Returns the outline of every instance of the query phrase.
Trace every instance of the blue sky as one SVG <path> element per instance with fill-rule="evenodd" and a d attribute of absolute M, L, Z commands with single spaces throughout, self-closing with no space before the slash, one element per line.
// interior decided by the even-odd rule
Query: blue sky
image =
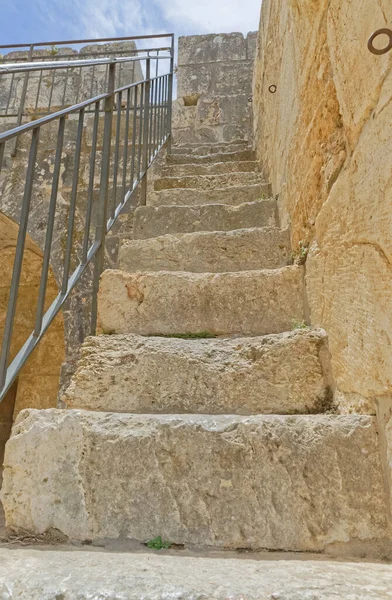
<path fill-rule="evenodd" d="M 245 33 L 258 28 L 261 0 L 0 0 L 1 11 L 0 30 L 0 45 L 4 44 L 85 38 L 108 37 L 157 33 L 173 31 L 178 35 L 183 35 L 237 31 Z"/>

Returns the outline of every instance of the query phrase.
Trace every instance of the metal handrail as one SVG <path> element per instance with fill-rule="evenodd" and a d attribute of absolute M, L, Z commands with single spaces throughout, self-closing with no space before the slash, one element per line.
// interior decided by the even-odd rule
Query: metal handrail
<path fill-rule="evenodd" d="M 0 109 L 0 118 L 9 120 L 4 122 L 8 125 L 10 120 L 16 119 L 16 126 L 20 125 L 25 117 L 36 117 L 78 103 L 82 98 L 90 97 L 106 88 L 108 76 L 109 58 L 104 58 L 100 63 L 97 56 L 115 56 L 127 54 L 124 61 L 133 63 L 132 74 L 126 73 L 127 83 L 132 79 L 138 78 L 136 61 L 143 61 L 146 54 L 155 60 L 157 75 L 161 52 L 169 52 L 162 58 L 170 61 L 174 42 L 174 34 L 166 34 L 155 35 L 76 40 L 41 42 L 29 44 L 14 44 L 0 46 L 0 50 L 20 50 L 12 56 L 6 55 L 0 59 L 0 83 L 3 78 L 9 88 L 7 94 L 4 95 L 5 103 Z M 123 48 L 124 42 L 134 42 L 138 40 L 153 40 L 157 40 L 157 47 L 144 48 Z M 36 71 L 40 71 L 39 80 L 35 88 L 30 89 L 30 75 Z M 49 97 L 45 94 L 44 75 L 49 70 L 51 79 Z M 102 64 L 106 66 L 106 70 L 100 80 L 95 78 L 95 69 Z M 75 48 L 72 54 L 66 50 L 70 46 L 78 46 L 82 44 L 92 44 L 96 47 L 90 50 L 88 46 L 79 50 Z M 105 42 L 116 42 L 112 49 L 100 48 L 99 44 Z M 117 73 L 117 87 L 120 87 L 123 73 L 121 65 Z M 48 50 L 48 61 L 42 58 L 42 49 Z M 170 39 L 170 46 L 162 46 L 160 40 Z M 10 154 L 15 157 L 17 150 L 16 143 Z M 35 63 L 37 67 L 26 68 L 27 63 Z M 86 92 L 86 78 L 90 85 L 90 91 Z M 56 71 L 62 70 L 59 75 L 56 79 Z M 65 64 L 64 58 L 69 59 L 69 64 Z M 28 96 L 30 98 L 28 107 L 26 103 Z M 97 90 L 93 90 L 94 80 Z M 87 56 L 94 57 L 88 61 Z M 56 57 L 52 58 L 52 51 Z M 77 69 L 75 81 L 75 69 Z M 48 68 L 49 63 L 52 67 Z"/>
<path fill-rule="evenodd" d="M 0 66 L 0 75 L 5 74 L 46 70 L 52 70 L 68 68 L 108 65 L 112 63 L 120 63 L 144 61 L 145 60 L 152 57 L 147 54 L 142 56 L 132 57 L 127 56 L 125 57 L 101 58 L 95 59 L 80 59 L 72 61 L 45 61 L 34 63 L 11 63 L 8 65 Z M 154 57 L 154 60 L 166 60 L 170 59 L 170 55 L 168 56 L 160 56 Z"/>
<path fill-rule="evenodd" d="M 171 132 L 171 112 L 174 58 L 174 36 L 170 56 L 170 67 L 167 73 L 151 77 L 151 57 L 145 55 L 146 75 L 142 80 L 119 87 L 115 86 L 117 68 L 124 62 L 122 58 L 105 60 L 109 70 L 106 92 L 0 134 L 0 174 L 4 163 L 6 144 L 18 140 L 21 135 L 31 135 L 28 163 L 20 216 L 18 236 L 0 359 L 0 403 L 23 366 L 90 265 L 94 266 L 92 289 L 91 334 L 95 333 L 96 328 L 99 279 L 104 267 L 105 246 L 106 236 L 135 191 L 140 188 L 141 204 L 146 204 L 147 170 L 165 143 L 170 152 Z M 34 329 L 10 363 L 9 359 L 27 234 L 33 196 L 40 132 L 49 123 L 58 123 L 58 130 L 46 228 L 44 249 Z M 51 305 L 45 311 L 45 300 L 51 260 L 61 166 L 63 160 L 65 127 L 70 115 L 78 115 L 77 132 L 73 160 L 72 182 L 60 290 Z M 86 205 L 81 207 L 79 190 L 80 164 L 85 116 L 90 107 L 94 112 Z M 83 239 L 79 246 L 74 244 L 75 216 L 80 207 L 84 210 Z M 91 236 L 94 184 L 99 170 L 99 193 L 95 233 Z M 104 113 L 102 148 L 98 153 L 98 131 L 102 105 Z M 112 133 L 114 115 L 116 119 L 115 133 Z M 77 265 L 71 269 L 73 260 Z"/>
<path fill-rule="evenodd" d="M 28 43 L 5 45 L 0 45 L 0 50 L 3 49 L 29 48 L 34 47 L 57 46 L 61 45 L 93 43 L 91 44 L 115 42 L 132 41 L 146 39 L 151 39 L 174 38 L 174 33 L 164 33 L 162 34 L 140 35 L 136 36 L 107 38 L 71 40 L 51 41 L 46 42 Z"/>

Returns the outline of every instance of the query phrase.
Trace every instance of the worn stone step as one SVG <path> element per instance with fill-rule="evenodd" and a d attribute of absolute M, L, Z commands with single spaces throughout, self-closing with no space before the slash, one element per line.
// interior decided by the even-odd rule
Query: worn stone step
<path fill-rule="evenodd" d="M 208 142 L 209 143 L 193 142 L 195 143 L 188 142 L 184 144 L 173 145 L 171 151 L 172 155 L 191 154 L 198 156 L 215 155 L 220 153 L 241 151 L 246 150 L 251 150 L 248 140 L 238 140 L 231 142 L 218 142 L 214 143 Z"/>
<path fill-rule="evenodd" d="M 228 173 L 255 173 L 259 172 L 260 166 L 257 161 L 230 161 L 226 162 L 218 162 L 203 164 L 193 163 L 181 165 L 182 164 L 165 166 L 160 168 L 160 176 L 165 177 L 178 177 L 195 176 L 199 175 L 203 176 L 208 175 L 220 175 Z"/>
<path fill-rule="evenodd" d="M 226 173 L 218 175 L 201 175 L 178 177 L 160 177 L 154 180 L 154 190 L 157 191 L 182 188 L 184 189 L 205 190 L 211 190 L 243 186 L 254 185 L 261 182 L 261 177 L 259 173 L 249 172 L 242 173 L 235 172 L 231 173 Z"/>
<path fill-rule="evenodd" d="M 233 186 L 229 188 L 205 190 L 199 189 L 166 189 L 159 191 L 149 192 L 147 198 L 147 206 L 153 206 L 173 205 L 182 206 L 191 206 L 207 204 L 224 204 L 233 206 L 253 201 L 267 199 L 271 197 L 271 188 L 270 184 L 256 184 L 244 186 Z"/>
<path fill-rule="evenodd" d="M 56 529 L 72 539 L 87 540 L 129 538 L 146 541 L 159 536 L 173 543 L 198 546 L 320 552 L 336 548 L 348 552 L 351 544 L 364 550 L 378 542 L 386 542 L 389 533 L 387 505 L 375 417 L 354 415 L 239 416 L 229 415 L 134 415 L 58 409 L 39 410 L 27 409 L 18 416 L 6 449 L 2 496 L 8 528 L 37 533 Z"/>
<path fill-rule="evenodd" d="M 239 229 L 232 231 L 223 231 L 169 234 L 143 240 L 123 240 L 119 252 L 119 268 L 127 272 L 148 271 L 186 271 L 195 273 L 208 272 L 212 273 L 280 268 L 292 262 L 289 231 L 272 227 L 264 228 Z"/>
<path fill-rule="evenodd" d="M 172 154 L 167 156 L 167 164 L 207 164 L 220 162 L 245 161 L 254 161 L 257 159 L 255 151 L 247 149 L 247 150 L 232 151 L 200 156 L 192 154 L 187 154 L 182 152 L 177 154 Z"/>
<path fill-rule="evenodd" d="M 268 336 L 244 338 L 188 339 L 149 337 L 130 334 L 91 337 L 84 342 L 76 373 L 62 399 L 68 407 L 87 410 L 132 413 L 279 414 L 322 412 L 332 408 L 331 382 L 327 338 L 323 330 L 306 329 Z"/>
<path fill-rule="evenodd" d="M 140 273 L 127 273 L 117 270 L 106 270 L 101 277 L 99 296 L 99 317 L 103 332 L 111 333 L 166 334 L 208 332 L 212 334 L 230 334 L 261 335 L 281 332 L 292 329 L 294 321 L 302 321 L 304 317 L 304 285 L 302 268 L 294 265 L 273 270 L 246 271 L 230 273 L 193 273 L 164 271 Z"/>
<path fill-rule="evenodd" d="M 392 565 L 368 560 L 338 560 L 332 557 L 320 557 L 314 554 L 252 553 L 241 554 L 225 551 L 202 554 L 170 550 L 125 552 L 116 551 L 116 545 L 113 549 L 102 552 L 87 547 L 74 549 L 68 547 L 44 548 L 0 548 L 0 584 L 5 591 L 3 600 L 45 600 L 64 599 L 91 600 L 101 598 L 108 600 L 206 600 L 333 600 L 386 600 L 390 594 L 390 584 L 392 576 Z M 17 596 L 9 596 L 10 589 L 17 589 Z M 120 550 L 125 545 L 123 541 L 118 544 Z"/>
<path fill-rule="evenodd" d="M 144 239 L 166 234 L 187 233 L 198 231 L 226 231 L 243 228 L 255 227 L 274 226 L 278 223 L 277 204 L 274 199 L 246 203 L 235 206 L 216 204 L 193 206 L 144 206 L 136 208 L 133 218 L 133 239 Z"/>

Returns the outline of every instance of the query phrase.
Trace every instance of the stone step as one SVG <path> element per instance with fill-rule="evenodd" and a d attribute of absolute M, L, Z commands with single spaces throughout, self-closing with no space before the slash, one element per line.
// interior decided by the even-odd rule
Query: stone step
<path fill-rule="evenodd" d="M 347 553 L 350 546 L 366 548 L 386 540 L 389 530 L 379 443 L 375 417 L 355 415 L 238 416 L 232 415 L 137 415 L 54 409 L 41 410 L 27 409 L 18 416 L 6 452 L 2 495 L 7 525 L 17 531 L 40 533 L 56 530 L 75 540 L 88 540 L 128 538 L 145 541 L 161 536 L 172 543 L 208 547 L 322 552 L 338 547 Z"/>
<path fill-rule="evenodd" d="M 327 337 L 323 330 L 306 329 L 268 336 L 244 338 L 186 339 L 141 336 L 130 334 L 90 337 L 82 346 L 81 358 L 70 385 L 62 399 L 68 408 L 128 413 L 272 414 L 314 413 L 332 409 L 332 398 Z"/>
<path fill-rule="evenodd" d="M 2 600 L 69 600 L 73 599 L 84 600 L 102 599 L 109 600 L 206 600 L 362 600 L 386 600 L 390 594 L 390 584 L 392 576 L 392 565 L 368 560 L 338 560 L 313 554 L 253 553 L 240 554 L 226 551 L 201 554 L 172 550 L 150 551 L 146 548 L 132 552 L 118 552 L 115 547 L 108 551 L 99 551 L 85 547 L 75 549 L 57 546 L 56 548 L 0 548 L 0 588 L 5 590 Z M 17 596 L 10 596 L 8 590 L 17 588 Z M 119 542 L 120 550 L 125 542 Z"/>
<path fill-rule="evenodd" d="M 207 164 L 220 162 L 245 161 L 253 161 L 257 160 L 256 154 L 254 150 L 237 150 L 239 151 L 222 152 L 214 154 L 199 156 L 198 155 L 182 153 L 167 155 L 167 164 Z"/>
<path fill-rule="evenodd" d="M 160 176 L 165 177 L 181 177 L 203 175 L 219 175 L 229 173 L 255 173 L 259 172 L 259 163 L 256 161 L 230 161 L 226 162 L 218 162 L 203 164 L 193 163 L 181 165 L 171 165 L 160 168 Z"/>
<path fill-rule="evenodd" d="M 259 173 L 250 172 L 241 173 L 236 172 L 232 173 L 226 173 L 218 175 L 202 175 L 178 177 L 160 177 L 154 180 L 154 190 L 156 191 L 176 189 L 180 188 L 198 190 L 211 190 L 251 185 L 255 185 L 261 182 L 261 177 Z"/>
<path fill-rule="evenodd" d="M 232 231 L 222 231 L 169 234 L 158 237 L 141 240 L 123 240 L 119 252 L 119 268 L 127 272 L 148 271 L 186 271 L 196 273 L 208 272 L 212 273 L 255 270 L 280 268 L 292 262 L 289 231 L 272 227 L 264 228 L 239 229 Z"/>
<path fill-rule="evenodd" d="M 216 204 L 193 206 L 144 206 L 136 208 L 133 218 L 133 239 L 144 239 L 166 234 L 187 233 L 198 231 L 226 231 L 244 228 L 255 227 L 274 226 L 278 223 L 277 204 L 274 199 L 246 203 L 235 206 Z"/>
<path fill-rule="evenodd" d="M 205 190 L 197 189 L 165 189 L 160 191 L 150 192 L 147 197 L 147 206 L 166 206 L 170 205 L 183 206 L 190 206 L 210 204 L 224 204 L 234 206 L 249 202 L 271 198 L 271 188 L 270 184 L 257 184 L 245 186 L 234 186 L 230 188 Z"/>
<path fill-rule="evenodd" d="M 194 273 L 161 271 L 129 274 L 118 270 L 106 270 L 101 277 L 99 296 L 99 317 L 103 333 L 174 334 L 187 334 L 194 333 L 260 335 L 283 332 L 292 329 L 294 321 L 302 321 L 304 317 L 304 284 L 302 268 L 294 265 L 273 270 L 246 271 L 230 273 Z"/>
<path fill-rule="evenodd" d="M 227 152 L 234 152 L 246 150 L 251 150 L 251 148 L 248 141 L 239 140 L 234 142 L 208 143 L 195 142 L 193 143 L 189 142 L 185 144 L 177 145 L 173 145 L 171 151 L 172 155 L 192 154 L 198 156 L 214 155 Z"/>

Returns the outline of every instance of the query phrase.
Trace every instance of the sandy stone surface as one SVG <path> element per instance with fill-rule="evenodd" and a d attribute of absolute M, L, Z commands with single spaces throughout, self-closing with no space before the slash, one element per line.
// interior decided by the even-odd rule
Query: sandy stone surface
<path fill-rule="evenodd" d="M 133 224 L 133 239 L 144 239 L 172 233 L 189 233 L 195 231 L 226 231 L 241 228 L 271 226 L 276 226 L 277 205 L 276 200 L 268 200 L 245 203 L 238 206 L 226 206 L 222 204 L 216 204 L 196 206 L 151 206 L 139 207 L 135 210 Z"/>
<path fill-rule="evenodd" d="M 264 554 L 254 560 L 200 557 L 185 557 L 142 554 L 125 554 L 87 551 L 45 550 L 23 549 L 16 550 L 0 549 L 0 597 L 4 600 L 97 600 L 165 600 L 210 600 L 326 600 L 386 600 L 392 597 L 390 583 L 392 576 L 392 566 L 388 564 L 323 560 L 298 556 L 287 559 Z"/>
<path fill-rule="evenodd" d="M 301 321 L 304 317 L 303 294 L 303 272 L 301 267 L 289 266 L 277 270 L 246 271 L 234 273 L 195 273 L 160 271 L 129 274 L 118 270 L 107 270 L 102 274 L 99 293 L 99 318 L 103 332 L 112 333 L 165 334 L 207 332 L 217 334 L 228 334 L 261 335 L 269 333 L 279 333 L 294 328 L 294 321 Z"/>
<path fill-rule="evenodd" d="M 191 188 L 191 189 L 210 190 L 219 189 L 227 187 L 237 187 L 241 186 L 254 185 L 262 181 L 259 173 L 250 172 L 235 172 L 233 173 L 227 173 L 216 175 L 196 175 L 163 177 L 157 178 L 154 183 L 154 187 L 155 191 L 180 188 L 186 189 Z"/>
<path fill-rule="evenodd" d="M 358 546 L 365 552 L 388 553 L 387 512 L 375 418 L 366 416 L 302 415 L 294 416 L 259 415 L 248 417 L 220 415 L 132 415 L 49 409 L 44 411 L 26 410 L 19 415 L 6 450 L 2 496 L 8 527 L 40 533 L 54 527 L 72 539 L 129 538 L 145 541 L 159 535 L 179 544 L 228 548 L 258 548 L 303 551 L 332 551 L 337 546 L 342 554 Z"/>
<path fill-rule="evenodd" d="M 83 345 L 81 358 L 71 384 L 63 398 L 68 407 L 90 410 L 138 413 L 192 413 L 229 414 L 285 413 L 317 411 L 321 412 L 331 407 L 331 382 L 329 374 L 329 356 L 327 339 L 323 331 L 299 330 L 293 332 L 263 337 L 248 338 L 191 340 L 145 337 L 131 334 L 91 337 Z"/>
<path fill-rule="evenodd" d="M 247 202 L 251 202 L 264 199 L 271 197 L 270 184 L 251 184 L 253 185 L 235 186 L 227 188 L 200 189 L 184 188 L 165 189 L 149 193 L 147 199 L 147 205 L 151 206 L 172 205 L 191 206 L 216 203 L 230 205 L 238 205 Z"/>
<path fill-rule="evenodd" d="M 161 177 L 180 177 L 202 175 L 220 175 L 226 173 L 232 173 L 259 172 L 259 163 L 256 161 L 234 161 L 232 162 L 217 162 L 213 164 L 202 165 L 198 164 L 172 165 L 166 165 L 161 168 L 160 173 Z"/>
<path fill-rule="evenodd" d="M 184 271 L 197 273 L 206 272 L 229 272 L 278 268 L 286 266 L 292 262 L 289 231 L 276 228 L 253 228 L 225 232 L 197 232 L 193 233 L 165 235 L 145 240 L 126 240 L 122 243 L 119 254 L 119 268 L 127 272 L 148 271 Z"/>
<path fill-rule="evenodd" d="M 346 410 L 375 413 L 377 403 L 392 396 L 392 289 L 391 266 L 392 258 L 391 227 L 392 183 L 391 177 L 392 101 L 392 51 L 382 56 L 371 55 L 367 47 L 368 37 L 377 29 L 391 26 L 392 6 L 389 0 L 320 1 L 300 0 L 299 11 L 284 0 L 263 0 L 259 48 L 255 73 L 254 104 L 257 133 L 257 148 L 265 174 L 272 183 L 274 194 L 279 194 L 279 206 L 282 222 L 290 222 L 294 250 L 300 240 L 308 241 L 311 248 L 307 264 L 307 286 L 312 324 L 325 328 L 329 335 L 333 369 L 342 407 Z M 277 86 L 277 94 L 270 94 L 267 87 L 273 83 Z M 386 44 L 386 36 L 376 44 Z"/>

